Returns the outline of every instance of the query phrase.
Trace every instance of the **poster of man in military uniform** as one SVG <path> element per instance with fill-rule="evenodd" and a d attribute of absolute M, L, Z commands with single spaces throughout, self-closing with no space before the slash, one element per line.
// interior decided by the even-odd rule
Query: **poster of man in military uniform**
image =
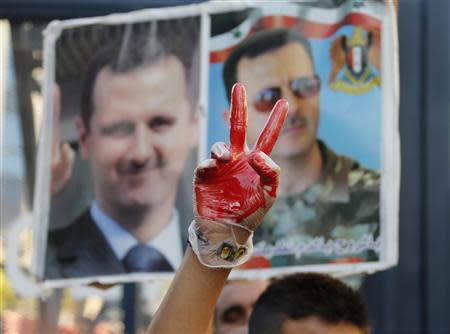
<path fill-rule="evenodd" d="M 292 3 L 275 6 L 269 4 L 234 13 L 235 17 L 243 17 L 239 23 L 227 31 L 215 34 L 215 17 L 212 18 L 212 32 L 210 53 L 208 146 L 217 141 L 223 141 L 222 132 L 226 132 L 230 89 L 234 82 L 241 82 L 247 88 L 248 110 L 248 146 L 252 148 L 257 137 L 257 129 L 264 125 L 271 109 L 278 99 L 283 98 L 289 102 L 288 116 L 272 155 L 282 169 L 278 199 L 254 237 L 256 254 L 244 269 L 267 268 L 278 269 L 295 267 L 301 270 L 321 270 L 334 271 L 346 268 L 365 268 L 385 260 L 383 218 L 380 211 L 383 151 L 382 115 L 385 83 L 381 75 L 381 37 L 383 33 L 382 13 L 386 6 L 380 3 L 359 3 L 349 7 L 346 1 L 332 8 L 324 8 Z M 216 16 L 216 24 L 220 23 L 220 16 Z"/>

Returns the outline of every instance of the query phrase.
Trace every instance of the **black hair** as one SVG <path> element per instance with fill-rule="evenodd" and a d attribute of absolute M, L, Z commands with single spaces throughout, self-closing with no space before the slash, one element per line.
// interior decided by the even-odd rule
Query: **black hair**
<path fill-rule="evenodd" d="M 103 68 L 108 67 L 115 73 L 126 73 L 144 65 L 152 65 L 164 57 L 172 55 L 178 58 L 183 65 L 186 73 L 186 79 L 189 95 L 193 104 L 197 101 L 198 94 L 199 52 L 198 54 L 200 22 L 197 17 L 160 21 L 145 23 L 130 24 L 119 27 L 118 36 L 110 40 L 106 45 L 102 47 L 91 57 L 85 71 L 82 88 L 80 105 L 82 121 L 88 130 L 90 122 L 94 109 L 93 92 L 98 74 Z"/>
<path fill-rule="evenodd" d="M 224 63 L 223 74 L 223 78 L 228 99 L 230 100 L 231 87 L 237 82 L 237 68 L 239 63 L 242 58 L 254 58 L 263 54 L 280 48 L 292 42 L 298 43 L 304 47 L 313 64 L 313 59 L 310 44 L 306 37 L 296 30 L 284 28 L 277 28 L 279 29 L 264 30 L 257 32 L 245 39 L 233 49 L 229 56 Z"/>
<path fill-rule="evenodd" d="M 270 285 L 257 301 L 254 307 L 249 323 L 249 333 L 277 333 L 281 332 L 283 321 L 288 320 L 297 320 L 312 317 L 316 317 L 325 322 L 331 324 L 345 323 L 353 325 L 359 328 L 364 332 L 368 331 L 368 316 L 366 304 L 360 293 L 339 280 L 327 275 L 315 273 L 299 273 L 279 279 Z"/>

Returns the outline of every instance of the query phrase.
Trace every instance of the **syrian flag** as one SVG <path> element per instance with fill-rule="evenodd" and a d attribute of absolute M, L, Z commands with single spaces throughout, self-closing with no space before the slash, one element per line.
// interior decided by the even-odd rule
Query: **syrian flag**
<path fill-rule="evenodd" d="M 281 28 L 283 27 L 297 29 L 307 38 L 325 39 L 331 36 L 341 27 L 347 25 L 352 25 L 361 27 L 367 30 L 380 30 L 383 10 L 383 4 L 372 2 L 347 2 L 336 8 L 319 8 L 298 4 L 277 4 L 275 3 L 265 4 L 253 11 L 246 20 L 228 32 L 215 36 L 210 39 L 210 63 L 219 63 L 224 61 L 235 46 L 248 36 L 260 30 L 266 29 Z"/>

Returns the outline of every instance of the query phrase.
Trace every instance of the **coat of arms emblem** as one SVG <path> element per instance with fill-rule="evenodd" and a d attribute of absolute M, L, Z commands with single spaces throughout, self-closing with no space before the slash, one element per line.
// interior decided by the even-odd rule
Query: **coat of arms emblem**
<path fill-rule="evenodd" d="M 367 31 L 360 27 L 356 27 L 351 36 L 339 36 L 332 44 L 330 50 L 330 55 L 332 63 L 332 67 L 328 84 L 332 90 L 344 92 L 348 94 L 357 95 L 365 94 L 377 86 L 380 86 L 381 82 L 380 75 L 380 35 L 379 31 Z"/>

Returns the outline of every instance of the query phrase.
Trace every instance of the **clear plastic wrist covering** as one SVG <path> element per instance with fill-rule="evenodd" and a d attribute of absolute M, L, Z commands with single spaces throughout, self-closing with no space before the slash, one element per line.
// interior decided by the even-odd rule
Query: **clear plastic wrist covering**
<path fill-rule="evenodd" d="M 250 258 L 253 251 L 253 232 L 231 221 L 224 221 L 220 222 L 212 221 L 198 223 L 195 219 L 189 226 L 189 241 L 193 250 L 202 264 L 208 267 L 217 268 L 234 268 L 244 263 Z M 237 241 L 236 231 L 238 231 L 243 232 L 250 235 L 246 241 L 242 244 Z"/>

